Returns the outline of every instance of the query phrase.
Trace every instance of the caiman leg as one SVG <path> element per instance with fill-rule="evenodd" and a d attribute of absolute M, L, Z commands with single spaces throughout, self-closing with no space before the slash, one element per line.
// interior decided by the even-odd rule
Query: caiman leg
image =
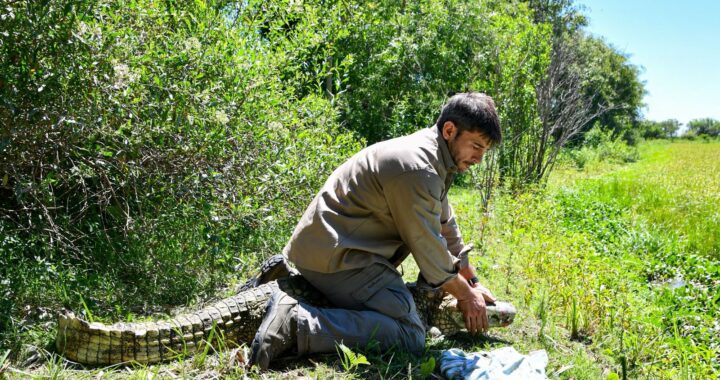
<path fill-rule="evenodd" d="M 265 260 L 262 264 L 258 274 L 247 281 L 237 289 L 237 293 L 250 289 L 277 279 L 299 274 L 297 270 L 293 268 L 282 254 L 276 254 Z"/>
<path fill-rule="evenodd" d="M 105 324 L 87 322 L 69 313 L 60 317 L 56 342 L 57 351 L 71 360 L 82 363 L 100 365 L 128 362 L 151 363 L 173 359 L 182 354 L 192 354 L 216 342 L 210 336 L 221 336 L 227 347 L 250 342 L 261 324 L 266 303 L 274 292 L 280 289 L 296 298 L 320 307 L 330 307 L 322 295 L 292 269 L 282 257 L 273 256 L 263 267 L 265 273 L 246 283 L 247 287 L 234 296 L 225 299 L 194 313 L 184 314 L 168 320 L 154 322 Z M 413 295 L 418 312 L 426 327 L 435 326 L 445 335 L 452 335 L 464 329 L 463 316 L 458 310 L 452 297 L 447 297 L 439 290 L 409 282 L 408 287 Z M 487 308 L 490 327 L 505 326 L 513 321 L 515 310 L 511 304 L 499 302 Z"/>

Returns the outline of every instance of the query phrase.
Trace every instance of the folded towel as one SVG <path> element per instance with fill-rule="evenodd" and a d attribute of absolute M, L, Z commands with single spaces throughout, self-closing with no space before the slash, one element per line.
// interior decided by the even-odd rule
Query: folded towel
<path fill-rule="evenodd" d="M 482 380 L 508 380 L 512 379 L 535 380 L 549 379 L 545 374 L 545 368 L 548 363 L 548 357 L 545 350 L 532 351 L 527 355 L 520 354 L 512 347 L 504 347 L 487 352 L 483 351 L 479 352 L 467 353 L 459 349 L 453 348 L 442 352 L 440 362 L 441 371 L 447 379 Z"/>

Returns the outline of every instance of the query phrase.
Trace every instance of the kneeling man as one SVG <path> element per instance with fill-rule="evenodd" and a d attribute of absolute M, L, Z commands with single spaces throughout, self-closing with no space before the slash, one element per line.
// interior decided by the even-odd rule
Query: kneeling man
<path fill-rule="evenodd" d="M 287 353 L 305 354 L 335 352 L 337 342 L 350 346 L 363 346 L 374 340 L 384 349 L 395 346 L 414 353 L 421 353 L 425 343 L 425 329 L 417 313 L 413 299 L 396 268 L 408 255 L 412 254 L 424 279 L 431 285 L 440 287 L 455 297 L 464 316 L 467 329 L 472 333 L 484 332 L 488 326 L 485 301 L 496 301 L 489 291 L 473 292 L 471 288 L 479 286 L 474 268 L 457 257 L 466 249 L 446 195 L 455 175 L 480 162 L 488 149 L 501 142 L 501 130 L 493 99 L 482 93 L 460 93 L 449 99 L 435 125 L 412 134 L 378 143 L 363 149 L 335 170 L 308 207 L 283 252 L 306 279 L 326 296 L 337 308 L 319 308 L 299 302 L 282 292 L 275 294 L 268 304 L 266 316 L 252 344 L 251 363 L 265 370 L 272 360 Z"/>

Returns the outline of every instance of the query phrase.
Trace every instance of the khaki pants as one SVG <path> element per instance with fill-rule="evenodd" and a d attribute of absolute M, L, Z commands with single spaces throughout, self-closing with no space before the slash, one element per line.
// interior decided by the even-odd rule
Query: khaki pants
<path fill-rule="evenodd" d="M 298 310 L 298 354 L 336 352 L 336 344 L 341 342 L 350 347 L 364 347 L 375 340 L 383 351 L 394 346 L 421 355 L 425 342 L 425 329 L 419 317 L 411 294 L 397 271 L 383 264 L 374 264 L 365 268 L 328 274 L 310 271 L 298 268 L 301 274 L 314 286 L 323 293 L 338 308 L 317 308 L 303 303 Z"/>

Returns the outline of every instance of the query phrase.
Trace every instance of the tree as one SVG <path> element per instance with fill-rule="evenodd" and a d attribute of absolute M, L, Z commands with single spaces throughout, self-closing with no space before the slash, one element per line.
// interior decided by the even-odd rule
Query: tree
<path fill-rule="evenodd" d="M 587 35 L 582 29 L 586 24 L 586 20 L 579 7 L 570 0 L 529 0 L 528 4 L 534 11 L 535 22 L 552 25 L 552 53 L 546 77 L 538 83 L 536 92 L 538 112 L 542 127 L 535 146 L 534 155 L 528 159 L 528 170 L 525 176 L 526 180 L 532 182 L 541 180 L 551 170 L 560 148 L 568 144 L 579 143 L 583 140 L 576 138 L 596 125 L 620 135 L 631 126 L 636 125 L 644 89 L 639 79 L 639 68 L 629 63 L 627 57 L 601 39 Z"/>
<path fill-rule="evenodd" d="M 678 120 L 674 119 L 668 119 L 660 122 L 661 129 L 663 132 L 663 138 L 671 138 L 675 137 L 680 128 L 682 124 Z"/>
<path fill-rule="evenodd" d="M 688 122 L 688 132 L 693 133 L 698 136 L 703 136 L 716 137 L 720 136 L 720 121 L 710 118 L 702 118 L 700 119 L 694 119 Z"/>
<path fill-rule="evenodd" d="M 345 80 L 337 98 L 343 124 L 371 142 L 377 141 L 404 134 L 433 124 L 447 95 L 471 89 L 491 92 L 488 88 L 474 86 L 474 80 L 487 74 L 487 70 L 492 64 L 484 53 L 491 44 L 488 25 L 489 8 L 473 2 L 426 0 L 414 2 L 380 1 L 369 7 L 360 7 L 350 22 L 350 31 L 339 45 L 334 61 L 341 61 L 349 56 L 353 63 L 347 67 Z"/>
<path fill-rule="evenodd" d="M 552 34 L 550 25 L 543 23 L 534 23 L 531 10 L 524 4 L 498 3 L 490 24 L 494 39 L 489 52 L 485 54 L 492 66 L 485 76 L 486 86 L 494 92 L 503 127 L 504 141 L 497 153 L 496 167 L 498 171 L 498 182 L 512 188 L 521 188 L 538 180 L 536 166 L 536 157 L 544 156 L 543 133 L 535 90 L 545 77 L 551 60 Z M 493 168 L 486 168 L 490 174 Z"/>
<path fill-rule="evenodd" d="M 532 11 L 535 23 L 540 24 L 547 24 L 552 25 L 553 39 L 559 38 L 569 33 L 570 34 L 577 32 L 587 25 L 587 20 L 583 13 L 583 6 L 575 4 L 574 0 L 525 0 Z"/>
<path fill-rule="evenodd" d="M 673 138 L 676 134 L 680 127 L 681 123 L 674 119 L 668 119 L 660 122 L 647 120 L 642 121 L 639 125 L 639 132 L 643 138 L 650 139 L 658 139 Z"/>
<path fill-rule="evenodd" d="M 584 80 L 583 91 L 593 99 L 592 111 L 597 114 L 583 129 L 585 131 L 592 127 L 597 121 L 602 129 L 613 131 L 613 137 L 620 137 L 637 126 L 640 118 L 640 110 L 645 92 L 644 84 L 639 77 L 641 69 L 629 62 L 628 56 L 620 52 L 601 38 L 584 35 L 580 42 L 579 47 L 583 59 L 582 64 Z"/>
<path fill-rule="evenodd" d="M 533 160 L 532 172 L 534 180 L 540 180 L 552 169 L 560 149 L 579 133 L 593 120 L 599 116 L 611 110 L 611 106 L 606 105 L 596 100 L 596 94 L 588 93 L 584 87 L 586 78 L 583 69 L 585 61 L 576 45 L 582 42 L 583 36 L 578 33 L 565 35 L 563 43 L 556 43 L 553 49 L 551 63 L 544 81 L 538 86 L 537 93 L 539 114 L 542 121 L 542 134 L 540 138 L 540 146 Z"/>

